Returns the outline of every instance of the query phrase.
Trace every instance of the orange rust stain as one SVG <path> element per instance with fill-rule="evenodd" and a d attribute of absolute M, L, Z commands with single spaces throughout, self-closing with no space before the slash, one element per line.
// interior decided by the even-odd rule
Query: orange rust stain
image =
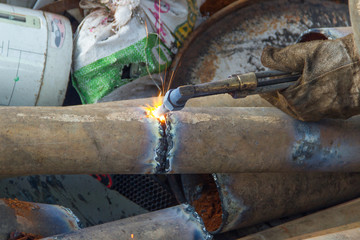
<path fill-rule="evenodd" d="M 222 213 L 221 202 L 218 191 L 217 192 L 216 186 L 214 182 L 210 182 L 206 189 L 205 188 L 203 192 L 199 199 L 195 200 L 192 204 L 196 211 L 201 217 L 202 218 L 206 228 L 209 232 L 215 231 L 221 226 L 222 220 Z"/>
<path fill-rule="evenodd" d="M 212 55 L 207 55 L 201 64 L 201 71 L 198 71 L 196 75 L 197 75 L 197 78 L 199 78 L 201 83 L 209 82 L 213 80 L 215 76 L 217 68 L 216 62 L 217 64 L 218 60 L 218 56 L 214 55 L 210 54 Z"/>
<path fill-rule="evenodd" d="M 14 199 L 4 199 L 4 202 L 11 208 L 15 210 L 16 215 L 22 216 L 25 217 L 30 211 L 39 209 L 41 208 L 37 205 L 33 203 L 28 202 L 20 201 L 16 198 Z"/>

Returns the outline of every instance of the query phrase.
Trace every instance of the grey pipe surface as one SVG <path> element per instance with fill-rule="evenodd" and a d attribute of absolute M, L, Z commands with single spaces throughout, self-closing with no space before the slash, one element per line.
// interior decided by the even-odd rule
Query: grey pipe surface
<path fill-rule="evenodd" d="M 217 214 L 213 214 L 211 218 L 205 214 L 203 219 L 206 227 L 212 226 L 211 233 L 225 232 L 280 218 L 335 205 L 355 198 L 360 196 L 360 173 L 240 173 L 236 174 L 213 174 L 213 178 L 216 184 L 210 185 L 207 175 L 182 175 L 182 179 L 185 196 L 188 202 L 193 205 L 198 213 L 202 216 L 202 212 L 218 212 L 214 206 L 221 203 L 222 215 L 221 220 L 216 219 Z M 216 194 L 216 185 L 220 201 L 216 201 L 213 195 Z M 209 186 L 215 187 L 215 191 L 209 191 Z M 211 203 L 201 203 L 201 201 L 207 202 L 207 199 L 211 199 Z M 216 223 L 218 223 L 217 228 L 213 228 Z"/>
<path fill-rule="evenodd" d="M 56 205 L 43 204 L 20 201 L 16 199 L 0 199 L 0 240 L 8 240 L 10 234 L 18 234 L 23 233 L 36 235 L 45 237 L 57 234 L 65 233 L 80 229 L 78 225 L 78 220 L 74 214 L 69 209 Z"/>
<path fill-rule="evenodd" d="M 213 238 L 205 229 L 201 219 L 193 209 L 189 205 L 183 204 L 173 207 L 164 209 L 157 211 L 128 218 L 87 228 L 67 234 L 59 235 L 47 238 L 48 240 L 52 239 L 56 240 L 65 239 L 73 240 L 82 239 L 111 239 L 123 240 L 133 239 L 158 239 L 181 240 L 186 239 L 201 240 L 199 239 L 209 240 Z"/>
<path fill-rule="evenodd" d="M 14 176 L 21 175 L 51 174 L 122 173 L 153 173 L 156 168 L 156 149 L 160 140 L 159 124 L 156 119 L 146 118 L 145 111 L 139 108 L 120 108 L 117 103 L 98 104 L 69 107 L 0 107 L 0 175 Z"/>
<path fill-rule="evenodd" d="M 156 119 L 147 118 L 144 110 L 140 108 L 122 108 L 118 102 L 69 107 L 0 107 L 0 175 L 10 176 L 44 174 L 136 173 L 184 173 L 261 172 L 318 171 L 360 171 L 360 162 L 357 157 L 360 153 L 360 116 L 347 120 L 331 120 L 314 123 L 306 123 L 295 120 L 275 108 L 188 108 L 178 112 L 173 112 L 168 115 L 166 126 L 161 126 Z"/>
<path fill-rule="evenodd" d="M 294 119 L 277 109 L 271 108 L 189 108 L 182 111 L 169 113 L 167 122 L 168 150 L 167 159 L 169 167 L 166 171 L 177 173 L 191 173 L 196 168 L 198 173 L 245 172 L 278 172 L 301 171 L 360 171 L 360 165 L 359 157 L 360 153 L 360 117 L 356 117 L 346 120 L 326 120 L 314 123 L 308 122 L 302 122 Z"/>

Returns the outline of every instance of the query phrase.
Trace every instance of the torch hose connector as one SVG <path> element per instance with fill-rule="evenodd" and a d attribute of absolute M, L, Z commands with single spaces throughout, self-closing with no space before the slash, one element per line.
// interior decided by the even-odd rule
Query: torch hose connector
<path fill-rule="evenodd" d="M 288 87 L 299 78 L 300 74 L 294 74 L 277 71 L 268 71 L 256 73 L 253 72 L 249 73 L 230 76 L 228 79 L 194 85 L 187 85 L 178 87 L 178 88 L 169 90 L 164 97 L 162 106 L 156 110 L 156 114 L 163 115 L 167 113 L 167 112 L 180 110 L 184 108 L 187 101 L 192 98 L 228 93 L 232 95 L 235 98 L 244 97 L 248 95 L 255 94 L 283 89 Z M 259 79 L 264 79 L 266 80 L 259 81 Z"/>

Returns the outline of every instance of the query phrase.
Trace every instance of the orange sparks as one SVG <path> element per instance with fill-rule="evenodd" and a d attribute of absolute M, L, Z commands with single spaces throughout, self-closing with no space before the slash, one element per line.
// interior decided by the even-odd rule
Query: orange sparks
<path fill-rule="evenodd" d="M 144 109 L 146 112 L 147 117 L 151 118 L 155 118 L 156 119 L 162 123 L 165 123 L 166 119 L 165 115 L 158 115 L 156 112 L 156 111 L 162 104 L 162 99 L 160 94 L 154 103 L 153 106 L 147 105 Z"/>

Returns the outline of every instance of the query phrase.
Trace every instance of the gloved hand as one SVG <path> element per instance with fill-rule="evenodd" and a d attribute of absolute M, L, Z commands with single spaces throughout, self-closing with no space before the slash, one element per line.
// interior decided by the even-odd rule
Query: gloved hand
<path fill-rule="evenodd" d="M 345 119 L 360 113 L 360 59 L 356 49 L 352 34 L 336 40 L 326 40 L 314 41 L 296 44 L 282 49 L 271 47 L 266 47 L 262 54 L 261 60 L 263 65 L 272 69 L 288 72 L 300 72 L 302 75 L 295 84 L 284 90 L 261 95 L 269 102 L 283 111 L 296 118 L 303 121 L 317 121 L 323 118 L 341 118 Z"/>

